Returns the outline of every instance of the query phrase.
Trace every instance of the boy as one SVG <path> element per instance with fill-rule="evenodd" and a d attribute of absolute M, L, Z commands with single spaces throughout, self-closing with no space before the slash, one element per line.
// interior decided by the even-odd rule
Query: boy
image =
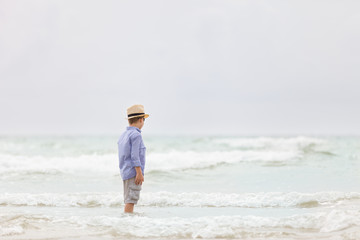
<path fill-rule="evenodd" d="M 132 213 L 135 205 L 139 201 L 141 187 L 144 180 L 145 154 L 146 147 L 143 142 L 141 134 L 141 129 L 144 124 L 145 118 L 149 117 L 149 115 L 145 114 L 143 105 L 133 105 L 127 109 L 127 117 L 129 125 L 124 133 L 120 137 L 118 141 L 118 146 L 119 166 L 124 188 L 124 201 L 125 205 L 124 212 L 128 213 Z"/>

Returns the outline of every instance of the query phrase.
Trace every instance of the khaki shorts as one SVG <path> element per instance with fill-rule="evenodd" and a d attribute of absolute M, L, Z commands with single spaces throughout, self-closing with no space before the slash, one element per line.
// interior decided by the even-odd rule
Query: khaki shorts
<path fill-rule="evenodd" d="M 137 204 L 138 201 L 140 197 L 140 191 L 142 187 L 142 185 L 136 185 L 135 182 L 135 176 L 134 178 L 123 180 L 124 192 L 124 204 L 131 203 Z"/>

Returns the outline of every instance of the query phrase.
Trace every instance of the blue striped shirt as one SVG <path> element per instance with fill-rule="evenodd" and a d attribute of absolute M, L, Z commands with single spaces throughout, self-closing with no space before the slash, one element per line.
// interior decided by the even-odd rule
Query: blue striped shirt
<path fill-rule="evenodd" d="M 144 176 L 145 158 L 145 152 L 146 148 L 143 142 L 140 129 L 136 127 L 129 126 L 126 130 L 120 137 L 118 141 L 118 152 L 120 173 L 123 180 L 127 180 L 136 176 L 136 172 L 135 167 L 140 166 Z"/>

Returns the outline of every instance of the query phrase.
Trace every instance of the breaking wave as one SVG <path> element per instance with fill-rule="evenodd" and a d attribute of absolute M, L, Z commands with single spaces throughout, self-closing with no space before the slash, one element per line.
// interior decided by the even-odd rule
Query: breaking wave
<path fill-rule="evenodd" d="M 344 201 L 358 200 L 360 197 L 360 192 L 351 192 L 347 193 L 341 192 L 322 192 L 310 193 L 288 192 L 290 193 L 274 192 L 246 193 L 238 194 L 233 193 L 229 194 L 223 193 L 202 193 L 198 192 L 180 193 L 164 192 L 145 193 L 141 193 L 141 199 L 138 204 L 140 206 L 165 207 L 177 206 L 178 207 L 230 207 L 253 208 L 280 208 L 295 207 L 306 208 L 317 207 L 321 205 L 334 204 Z M 124 204 L 121 192 L 108 192 L 106 193 L 43 193 L 39 194 L 21 193 L 4 193 L 0 194 L 0 206 L 32 206 L 55 207 L 83 207 L 87 208 L 98 207 L 118 207 Z"/>
<path fill-rule="evenodd" d="M 61 236 L 64 237 L 72 231 L 84 231 L 96 233 L 98 237 L 102 235 L 115 237 L 138 238 L 203 238 L 207 239 L 220 238 L 265 238 L 292 237 L 310 236 L 314 238 L 334 236 L 339 237 L 339 232 L 342 239 L 357 239 L 351 237 L 358 236 L 360 225 L 359 210 L 338 210 L 334 209 L 327 212 L 321 212 L 301 214 L 278 218 L 277 217 L 243 216 L 238 215 L 232 216 L 195 217 L 191 218 L 174 217 L 162 218 L 151 218 L 146 216 L 121 214 L 117 217 L 111 217 L 102 215 L 98 216 L 81 216 L 61 217 L 37 215 L 16 215 L 2 220 L 2 225 L 0 228 L 0 236 L 18 235 L 24 233 L 28 228 L 35 227 L 38 223 L 45 224 L 48 231 L 47 236 L 54 233 L 48 229 L 55 229 L 59 224 L 61 227 Z"/>
<path fill-rule="evenodd" d="M 282 166 L 294 164 L 305 161 L 308 153 L 316 153 L 323 154 L 330 157 L 334 155 L 329 149 L 321 148 L 326 142 L 326 140 L 299 136 L 294 138 L 271 138 L 267 137 L 251 138 L 220 138 L 208 139 L 204 138 L 205 143 L 193 143 L 198 145 L 194 148 L 190 145 L 186 145 L 179 147 L 170 144 L 164 149 L 157 149 L 157 145 L 154 142 L 153 151 L 150 147 L 146 160 L 146 171 L 149 173 L 159 171 L 170 171 L 168 170 L 180 171 L 190 169 L 200 169 L 219 166 L 225 164 L 248 163 L 260 164 L 266 166 Z M 96 153 L 81 155 L 77 154 L 71 155 L 34 155 L 14 154 L 4 153 L 0 154 L 0 173 L 2 178 L 11 177 L 19 175 L 36 175 L 47 174 L 51 175 L 62 174 L 77 174 L 81 173 L 98 174 L 119 174 L 116 149 L 114 145 L 114 153 L 107 151 L 101 155 Z"/>

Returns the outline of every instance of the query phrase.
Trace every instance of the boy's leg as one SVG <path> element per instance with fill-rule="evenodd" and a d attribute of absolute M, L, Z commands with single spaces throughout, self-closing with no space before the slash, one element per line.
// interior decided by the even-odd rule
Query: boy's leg
<path fill-rule="evenodd" d="M 124 208 L 124 212 L 127 213 L 131 213 L 133 212 L 134 204 L 130 203 L 126 203 Z M 127 193 L 128 190 L 126 188 L 128 187 L 126 183 L 125 185 L 125 181 L 123 181 L 124 192 L 123 197 L 124 195 L 124 202 L 126 201 L 126 197 L 127 197 L 125 193 Z"/>
<path fill-rule="evenodd" d="M 125 213 L 132 213 L 134 208 L 134 205 L 137 204 L 138 201 L 140 196 L 141 185 L 136 185 L 135 182 L 135 177 L 124 181 L 124 201 L 125 205 L 124 210 Z"/>
<path fill-rule="evenodd" d="M 134 203 L 128 203 L 126 204 L 125 205 L 124 212 L 127 213 L 133 213 L 134 205 Z"/>

